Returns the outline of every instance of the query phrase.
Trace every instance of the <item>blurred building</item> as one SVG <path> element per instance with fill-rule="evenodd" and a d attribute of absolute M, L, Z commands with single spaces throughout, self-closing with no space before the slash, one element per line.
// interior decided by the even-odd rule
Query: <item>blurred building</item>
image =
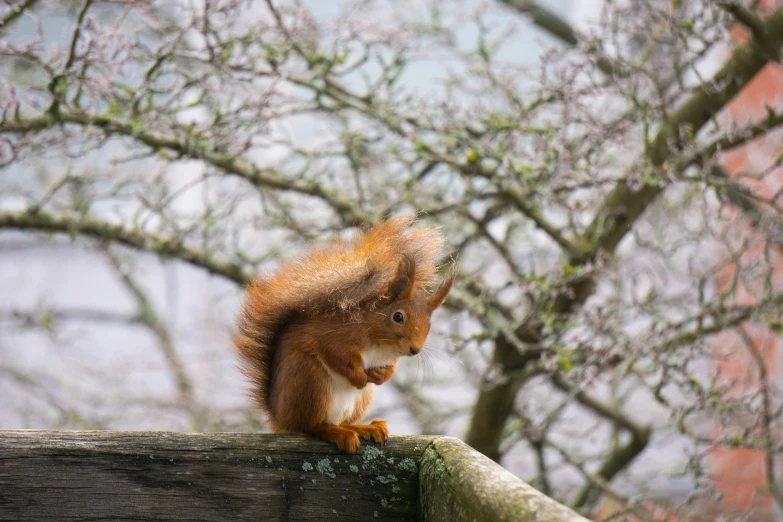
<path fill-rule="evenodd" d="M 739 400 L 753 396 L 762 401 L 767 395 L 771 412 L 780 412 L 783 384 L 783 339 L 776 333 L 761 325 L 750 322 L 742 326 L 746 335 L 724 332 L 713 341 L 718 372 L 718 384 L 729 388 L 733 397 Z M 719 492 L 716 502 L 723 514 L 753 512 L 753 521 L 783 521 L 782 509 L 770 493 L 770 474 L 780 490 L 780 466 L 783 462 L 779 455 L 780 426 L 779 419 L 770 421 L 775 469 L 769 471 L 766 450 L 721 448 L 711 452 L 708 458 L 711 485 Z M 783 128 L 761 136 L 740 147 L 722 153 L 720 159 L 721 167 L 761 202 L 768 201 L 780 208 L 783 197 L 783 167 L 777 165 L 783 152 Z M 762 220 L 753 224 L 739 219 L 736 211 L 732 218 L 750 243 L 741 260 L 729 262 L 717 273 L 716 282 L 718 292 L 731 291 L 737 270 L 746 270 L 763 257 L 774 268 L 769 278 L 774 292 L 783 291 L 783 224 Z M 730 104 L 721 124 L 740 128 L 764 120 L 771 110 L 780 111 L 783 107 L 783 65 L 770 62 Z M 759 418 L 738 419 L 738 426 L 732 426 L 716 418 L 714 430 L 716 436 L 732 436 L 740 428 L 749 428 L 757 440 L 763 440 L 764 420 Z M 739 277 L 734 299 L 739 305 L 753 305 L 754 291 L 743 286 Z M 762 14 L 783 4 L 780 0 L 766 0 L 757 3 Z M 745 27 L 737 27 L 734 32 L 738 44 L 749 38 Z"/>

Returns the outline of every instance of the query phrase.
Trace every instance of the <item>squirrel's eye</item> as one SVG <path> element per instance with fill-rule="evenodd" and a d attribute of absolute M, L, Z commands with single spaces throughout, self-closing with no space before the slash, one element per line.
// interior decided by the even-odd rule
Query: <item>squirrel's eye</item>
<path fill-rule="evenodd" d="M 402 325 L 404 321 L 404 317 L 402 313 L 398 311 L 394 313 L 392 319 L 396 322 Z"/>

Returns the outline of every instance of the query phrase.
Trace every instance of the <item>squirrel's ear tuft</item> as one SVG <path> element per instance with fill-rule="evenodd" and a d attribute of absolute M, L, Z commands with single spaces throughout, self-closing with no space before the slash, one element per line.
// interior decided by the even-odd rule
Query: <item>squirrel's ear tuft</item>
<path fill-rule="evenodd" d="M 415 263 L 408 255 L 404 255 L 399 264 L 396 276 L 389 288 L 389 293 L 393 300 L 407 299 L 411 296 L 413 289 L 415 277 Z"/>
<path fill-rule="evenodd" d="M 439 307 L 445 300 L 451 288 L 457 273 L 456 264 L 455 264 L 448 275 L 434 293 L 429 296 L 427 300 L 428 309 L 430 313 Z"/>

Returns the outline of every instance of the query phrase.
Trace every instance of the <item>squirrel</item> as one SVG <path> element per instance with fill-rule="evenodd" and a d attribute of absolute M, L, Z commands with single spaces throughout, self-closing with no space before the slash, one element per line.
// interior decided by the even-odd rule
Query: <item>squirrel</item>
<path fill-rule="evenodd" d="M 234 346 L 240 361 L 240 369 L 250 382 L 250 396 L 265 414 L 273 433 L 307 433 L 330 442 L 346 453 L 355 453 L 360 446 L 360 438 L 383 443 L 389 438 L 385 420 L 375 420 L 368 424 L 355 424 L 364 414 L 371 401 L 374 386 L 389 381 L 401 356 L 413 356 L 421 352 L 430 328 L 430 314 L 444 302 L 456 275 L 456 266 L 432 293 L 444 240 L 437 228 L 411 228 L 416 218 L 412 215 L 402 215 L 381 221 L 368 231 L 348 240 L 339 239 L 283 264 L 275 272 L 259 277 L 249 285 L 238 319 Z"/>

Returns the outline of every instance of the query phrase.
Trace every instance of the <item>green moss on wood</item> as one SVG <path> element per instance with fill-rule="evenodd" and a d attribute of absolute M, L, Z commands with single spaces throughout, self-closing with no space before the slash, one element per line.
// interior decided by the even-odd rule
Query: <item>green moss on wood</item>
<path fill-rule="evenodd" d="M 433 440 L 421 458 L 419 482 L 420 488 L 419 519 L 425 521 L 488 521 L 513 520 L 523 522 L 587 522 L 584 518 L 539 492 L 505 470 L 497 464 L 456 439 L 445 437 Z"/>

